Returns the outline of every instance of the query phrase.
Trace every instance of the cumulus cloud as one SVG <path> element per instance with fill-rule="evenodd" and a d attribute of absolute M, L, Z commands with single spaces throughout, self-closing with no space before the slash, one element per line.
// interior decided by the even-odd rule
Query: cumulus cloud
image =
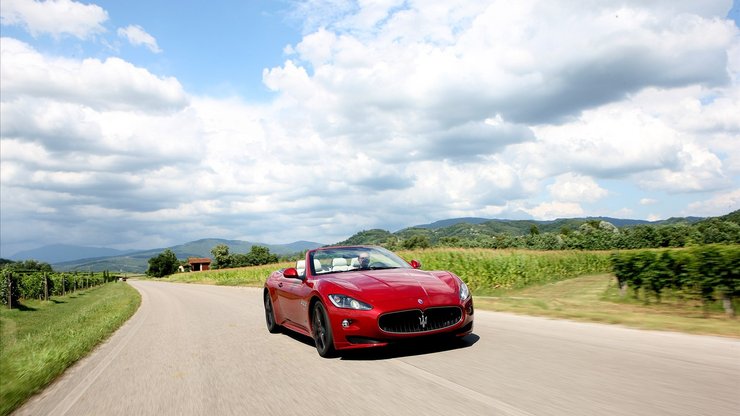
<path fill-rule="evenodd" d="M 348 14 L 329 28 L 321 28 L 309 34 L 295 48 L 298 63 L 305 63 L 305 73 L 314 72 L 311 80 L 316 88 L 335 93 L 338 102 L 346 103 L 339 94 L 352 94 L 355 102 L 382 108 L 391 105 L 421 109 L 427 117 L 433 117 L 449 126 L 473 119 L 481 120 L 499 114 L 512 122 L 541 123 L 576 116 L 583 110 L 618 99 L 648 86 L 675 87 L 691 84 L 723 85 L 728 82 L 726 48 L 736 30 L 732 23 L 706 17 L 676 13 L 673 8 L 696 8 L 689 5 L 597 5 L 589 2 L 588 7 L 574 3 L 569 7 L 559 3 L 528 1 L 516 5 L 494 2 L 479 6 L 436 7 L 427 3 L 408 2 L 408 7 L 396 8 L 390 1 L 383 13 L 373 12 L 385 17 L 367 28 L 343 23 L 356 21 L 367 8 Z"/>
<path fill-rule="evenodd" d="M 161 53 L 162 51 L 159 47 L 155 38 L 144 30 L 141 26 L 135 25 L 130 25 L 125 28 L 119 28 L 117 31 L 118 36 L 127 39 L 132 45 L 137 46 L 143 45 L 149 49 L 152 53 Z"/>
<path fill-rule="evenodd" d="M 3 38 L 0 47 L 0 68 L 3 84 L 3 101 L 10 101 L 22 97 L 30 97 L 75 103 L 98 109 L 124 110 L 133 109 L 144 111 L 166 111 L 182 108 L 187 104 L 187 97 L 180 83 L 173 77 L 161 77 L 114 56 L 103 61 L 91 58 L 80 60 L 45 56 L 27 44 L 12 38 Z"/>
<path fill-rule="evenodd" d="M 70 35 L 81 39 L 85 39 L 106 31 L 102 24 L 109 19 L 107 12 L 99 6 L 92 4 L 86 4 L 69 0 L 48 0 L 44 1 L 26 0 L 4 0 L 0 5 L 0 22 L 4 25 L 15 25 L 22 26 L 34 36 L 47 33 L 55 37 Z"/>
<path fill-rule="evenodd" d="M 1 198 L 3 238 L 24 240 L 28 230 L 42 230 L 48 241 L 74 241 L 76 233 L 99 236 L 104 229 L 121 236 L 119 217 L 130 221 L 137 213 L 153 212 L 189 201 L 191 197 L 187 181 L 194 163 L 198 163 L 203 152 L 200 127 L 179 83 L 171 78 L 161 78 L 116 57 L 101 61 L 90 59 L 76 60 L 42 55 L 27 44 L 3 37 L 0 61 L 2 80 L 0 142 L 2 162 L 0 180 L 3 195 L 13 194 L 13 199 Z M 18 220 L 25 226 L 15 227 Z"/>
<path fill-rule="evenodd" d="M 714 216 L 723 215 L 736 210 L 740 209 L 740 189 L 734 189 L 728 192 L 717 193 L 708 199 L 689 204 L 686 215 L 709 216 Z"/>
<path fill-rule="evenodd" d="M 519 152 L 538 159 L 539 164 L 545 171 L 556 174 L 570 170 L 605 178 L 623 178 L 633 176 L 637 182 L 650 189 L 659 189 L 676 192 L 717 189 L 728 185 L 728 171 L 719 155 L 725 153 L 721 149 L 738 148 L 738 135 L 719 128 L 716 133 L 698 131 L 673 122 L 682 114 L 685 118 L 690 114 L 684 107 L 691 101 L 698 101 L 704 90 L 696 89 L 693 97 L 685 89 L 681 100 L 676 101 L 674 93 L 653 90 L 632 98 L 585 112 L 576 122 L 536 127 L 535 131 L 540 140 L 537 144 L 522 147 Z M 720 146 L 702 139 L 715 136 L 728 138 Z M 683 125 L 697 123 L 701 115 L 689 122 L 684 120 Z M 652 108 L 653 112 L 644 111 L 643 108 Z M 650 101 L 659 101 L 658 106 Z M 671 105 L 666 100 L 674 100 Z"/>
<path fill-rule="evenodd" d="M 610 185 L 617 182 L 695 201 L 712 194 L 712 202 L 691 204 L 684 214 L 719 213 L 738 204 L 721 196 L 734 195 L 740 167 L 740 88 L 740 45 L 737 26 L 724 19 L 729 1 L 627 1 L 616 4 L 590 1 L 379 1 L 313 0 L 297 6 L 306 31 L 301 40 L 285 48 L 285 63 L 263 70 L 263 84 L 276 94 L 270 103 L 255 105 L 238 98 L 217 98 L 189 95 L 176 78 L 163 76 L 121 58 L 74 58 L 50 55 L 14 38 L 1 39 L 0 184 L 5 196 L 0 203 L 4 243 L 28 244 L 28 229 L 60 241 L 89 242 L 91 234 L 100 245 L 121 244 L 159 246 L 212 236 L 272 242 L 306 239 L 329 243 L 339 241 L 361 229 L 402 227 L 454 216 L 495 216 L 546 219 L 590 215 L 593 207 L 616 193 Z M 136 25 L 117 31 L 131 43 L 159 52 L 156 40 Z M 15 11 L 16 2 L 3 2 L 3 24 L 23 24 Z M 647 217 L 645 198 L 641 206 L 621 207 L 621 214 Z M 99 33 L 90 28 L 79 37 Z"/>
<path fill-rule="evenodd" d="M 566 173 L 555 178 L 555 182 L 548 187 L 550 193 L 556 201 L 567 202 L 577 202 L 581 201 L 588 202 L 593 202 L 606 196 L 609 192 L 602 188 L 591 178 L 570 173 Z"/>
<path fill-rule="evenodd" d="M 566 218 L 584 216 L 584 211 L 580 204 L 572 202 L 561 202 L 555 201 L 553 202 L 547 202 L 539 204 L 532 208 L 525 210 L 535 218 L 541 220 L 552 220 L 560 218 Z"/>

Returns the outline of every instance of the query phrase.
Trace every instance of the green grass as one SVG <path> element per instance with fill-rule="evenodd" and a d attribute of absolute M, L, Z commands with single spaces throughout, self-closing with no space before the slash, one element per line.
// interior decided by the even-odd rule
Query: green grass
<path fill-rule="evenodd" d="M 49 301 L 23 300 L 20 309 L 0 309 L 0 415 L 6 415 L 62 373 L 65 369 L 84 356 L 122 325 L 137 309 L 141 301 L 139 293 L 129 285 L 122 283 L 110 283 L 66 296 L 56 296 Z"/>
<path fill-rule="evenodd" d="M 178 273 L 159 279 L 154 278 L 154 280 L 158 280 L 183 283 L 191 283 L 210 284 L 232 286 L 262 286 L 267 278 L 272 272 L 281 268 L 294 267 L 296 262 L 281 263 L 258 266 L 228 269 L 219 269 L 200 272 Z"/>
<path fill-rule="evenodd" d="M 623 325 L 642 329 L 667 330 L 706 335 L 714 335 L 740 338 L 740 320 L 727 318 L 718 302 L 705 309 L 700 302 L 675 296 L 667 295 L 660 302 L 652 301 L 648 303 L 641 299 L 635 299 L 632 294 L 621 295 L 613 275 L 609 274 L 599 274 L 580 277 L 527 288 L 505 291 L 494 297 L 475 297 L 476 307 L 482 309 L 510 312 L 533 315 Z"/>

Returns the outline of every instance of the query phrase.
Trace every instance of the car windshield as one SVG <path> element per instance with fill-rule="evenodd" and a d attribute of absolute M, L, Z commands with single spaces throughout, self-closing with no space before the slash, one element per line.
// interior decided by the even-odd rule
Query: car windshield
<path fill-rule="evenodd" d="M 380 247 L 343 247 L 339 248 L 330 248 L 317 250 L 311 254 L 311 263 L 313 268 L 314 274 L 321 274 L 347 272 L 358 270 L 370 270 L 404 268 L 410 268 L 409 264 L 393 253 Z"/>

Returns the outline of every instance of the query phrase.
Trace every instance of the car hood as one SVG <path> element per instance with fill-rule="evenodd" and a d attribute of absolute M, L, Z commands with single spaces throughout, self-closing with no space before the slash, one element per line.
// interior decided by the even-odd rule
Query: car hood
<path fill-rule="evenodd" d="M 387 270 L 367 270 L 346 272 L 330 277 L 329 281 L 351 292 L 355 292 L 355 296 L 376 306 L 380 306 L 391 303 L 395 305 L 404 303 L 415 307 L 455 303 L 459 299 L 457 293 L 458 289 L 455 280 L 449 272 L 434 272 L 411 269 L 389 269 Z"/>

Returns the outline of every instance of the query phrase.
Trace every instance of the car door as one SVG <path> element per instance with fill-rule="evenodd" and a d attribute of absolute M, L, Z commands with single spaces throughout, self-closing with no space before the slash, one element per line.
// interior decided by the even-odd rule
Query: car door
<path fill-rule="evenodd" d="M 295 325 L 307 330 L 308 326 L 307 318 L 308 298 L 310 293 L 310 289 L 302 279 L 280 277 L 277 286 L 277 292 L 279 299 L 281 309 L 283 313 L 283 318 Z"/>

